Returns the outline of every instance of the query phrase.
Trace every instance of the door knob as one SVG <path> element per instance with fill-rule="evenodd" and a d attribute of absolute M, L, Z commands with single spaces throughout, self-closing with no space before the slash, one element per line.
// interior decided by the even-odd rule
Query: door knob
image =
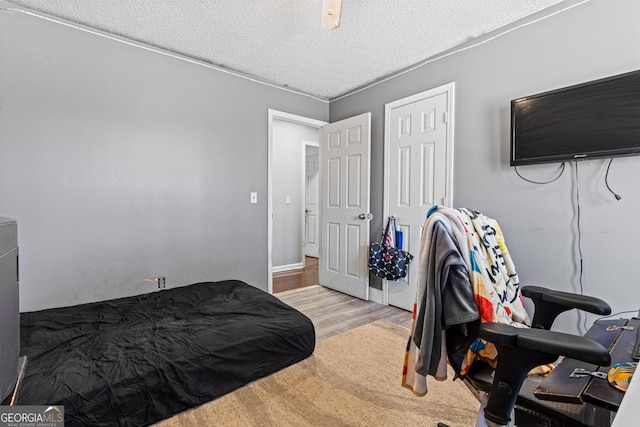
<path fill-rule="evenodd" d="M 364 214 L 366 213 L 361 213 L 358 217 L 359 219 L 364 220 L 366 219 L 371 220 L 373 217 L 374 216 L 370 213 Z"/>

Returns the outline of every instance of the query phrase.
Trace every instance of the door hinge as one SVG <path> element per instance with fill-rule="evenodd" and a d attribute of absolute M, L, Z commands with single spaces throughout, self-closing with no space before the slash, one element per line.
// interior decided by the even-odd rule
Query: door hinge
<path fill-rule="evenodd" d="M 448 112 L 444 111 L 446 112 L 443 112 L 443 123 L 448 123 Z"/>

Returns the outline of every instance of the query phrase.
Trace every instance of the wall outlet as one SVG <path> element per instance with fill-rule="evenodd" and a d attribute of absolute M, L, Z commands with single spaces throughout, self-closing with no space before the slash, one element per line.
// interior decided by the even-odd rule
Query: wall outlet
<path fill-rule="evenodd" d="M 166 284 L 166 278 L 164 277 L 157 277 L 156 279 L 157 285 L 159 289 L 165 288 Z"/>

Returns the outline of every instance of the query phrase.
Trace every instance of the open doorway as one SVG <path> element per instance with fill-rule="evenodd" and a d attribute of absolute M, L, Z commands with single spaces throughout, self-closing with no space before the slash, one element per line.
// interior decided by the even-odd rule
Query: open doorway
<path fill-rule="evenodd" d="M 303 238 L 302 251 L 303 266 L 283 269 L 274 264 L 273 273 L 273 294 L 315 285 L 319 283 L 318 267 L 319 245 L 319 193 L 320 189 L 319 158 L 319 145 L 317 141 L 303 141 L 303 147 L 300 165 L 302 169 L 302 197 L 304 201 L 302 223 L 303 227 L 302 234 Z M 275 240 L 284 240 L 277 237 L 279 232 L 275 231 Z M 274 159 L 274 167 L 277 167 L 278 160 Z M 276 181 L 274 187 L 281 186 Z M 274 188 L 274 195 L 279 192 Z M 278 145 L 276 132 L 276 140 L 274 144 Z"/>
<path fill-rule="evenodd" d="M 273 293 L 275 294 L 311 286 L 317 285 L 319 281 L 318 266 L 318 258 L 314 257 L 306 257 L 304 267 L 298 269 L 276 272 L 273 273 Z"/>
<path fill-rule="evenodd" d="M 313 208 L 313 197 L 317 200 L 319 189 L 315 189 L 314 183 L 319 183 L 319 174 L 307 177 L 308 164 L 307 159 L 309 154 L 313 168 L 313 156 L 318 154 L 319 138 L 319 130 L 326 122 L 320 121 L 273 110 L 269 110 L 268 219 L 268 291 L 272 293 L 318 283 L 317 277 L 318 253 L 309 258 L 306 253 L 309 239 L 317 242 L 318 233 L 316 229 L 308 229 L 318 217 Z M 313 247 L 309 251 L 313 255 Z"/>
<path fill-rule="evenodd" d="M 302 161 L 304 170 L 303 172 L 304 180 L 303 184 L 304 200 L 303 233 L 304 237 L 303 248 L 305 259 L 312 258 L 318 258 L 319 254 L 319 211 L 320 173 L 319 146 L 318 142 L 305 141 Z"/>
<path fill-rule="evenodd" d="M 277 153 L 280 138 L 278 128 L 290 123 L 313 129 L 319 141 L 320 178 L 319 243 L 318 271 L 319 284 L 365 300 L 369 299 L 369 273 L 367 267 L 370 239 L 370 191 L 371 113 L 367 112 L 329 124 L 299 116 L 269 110 L 268 185 L 268 291 L 273 293 L 273 273 L 276 267 L 294 267 L 296 263 L 279 258 L 281 249 L 298 255 L 303 240 L 301 235 L 290 244 L 281 247 L 277 235 L 288 237 L 303 230 L 302 225 L 291 221 L 284 221 L 276 214 L 282 203 L 294 205 L 294 198 L 288 194 L 276 194 L 275 174 L 285 167 L 275 159 L 298 156 Z M 299 150 L 299 137 L 294 145 Z M 296 178 L 292 182 L 301 182 Z"/>

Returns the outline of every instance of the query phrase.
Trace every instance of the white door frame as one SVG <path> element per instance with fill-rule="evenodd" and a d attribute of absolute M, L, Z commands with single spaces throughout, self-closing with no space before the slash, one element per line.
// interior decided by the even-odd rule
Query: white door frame
<path fill-rule="evenodd" d="M 390 166 L 389 162 L 390 154 L 390 142 L 391 136 L 390 131 L 391 127 L 390 125 L 391 111 L 396 108 L 426 99 L 442 93 L 447 93 L 448 109 L 451 113 L 447 119 L 446 165 L 445 169 L 446 179 L 446 197 L 440 204 L 451 207 L 453 203 L 453 167 L 454 123 L 455 81 L 450 83 L 431 89 L 385 104 L 384 141 L 384 167 L 383 171 L 384 177 L 383 218 L 387 218 L 390 214 L 389 197 L 389 188 Z M 389 301 L 389 285 L 387 280 L 383 280 L 382 299 L 383 304 L 388 305 Z M 418 254 L 414 254 L 417 263 Z"/>
<path fill-rule="evenodd" d="M 271 109 L 268 109 L 268 183 L 267 206 L 268 223 L 267 269 L 268 285 L 267 290 L 271 295 L 273 292 L 273 256 L 272 252 L 273 248 L 273 179 L 273 120 L 279 120 L 286 121 L 312 127 L 319 129 L 329 122 L 322 121 Z"/>
<path fill-rule="evenodd" d="M 302 205 L 302 214 L 303 218 L 302 223 L 302 235 L 304 239 L 304 244 L 302 247 L 302 264 L 305 265 L 306 261 L 307 242 L 306 239 L 306 222 L 307 218 L 306 211 L 307 189 L 306 175 L 307 161 L 306 154 L 307 156 L 307 147 L 314 147 L 318 148 L 318 158 L 319 156 L 319 149 L 320 145 L 319 142 L 307 141 L 303 141 L 302 160 L 303 175 L 302 180 L 302 192 L 303 196 Z M 318 176 L 318 187 L 320 186 L 319 179 L 321 178 Z M 321 173 L 318 168 L 318 175 Z M 320 189 L 317 189 L 319 196 Z M 317 238 L 320 233 L 316 233 Z M 318 207 L 318 216 L 319 214 L 319 205 Z M 318 251 L 318 257 L 319 255 L 319 249 Z"/>

